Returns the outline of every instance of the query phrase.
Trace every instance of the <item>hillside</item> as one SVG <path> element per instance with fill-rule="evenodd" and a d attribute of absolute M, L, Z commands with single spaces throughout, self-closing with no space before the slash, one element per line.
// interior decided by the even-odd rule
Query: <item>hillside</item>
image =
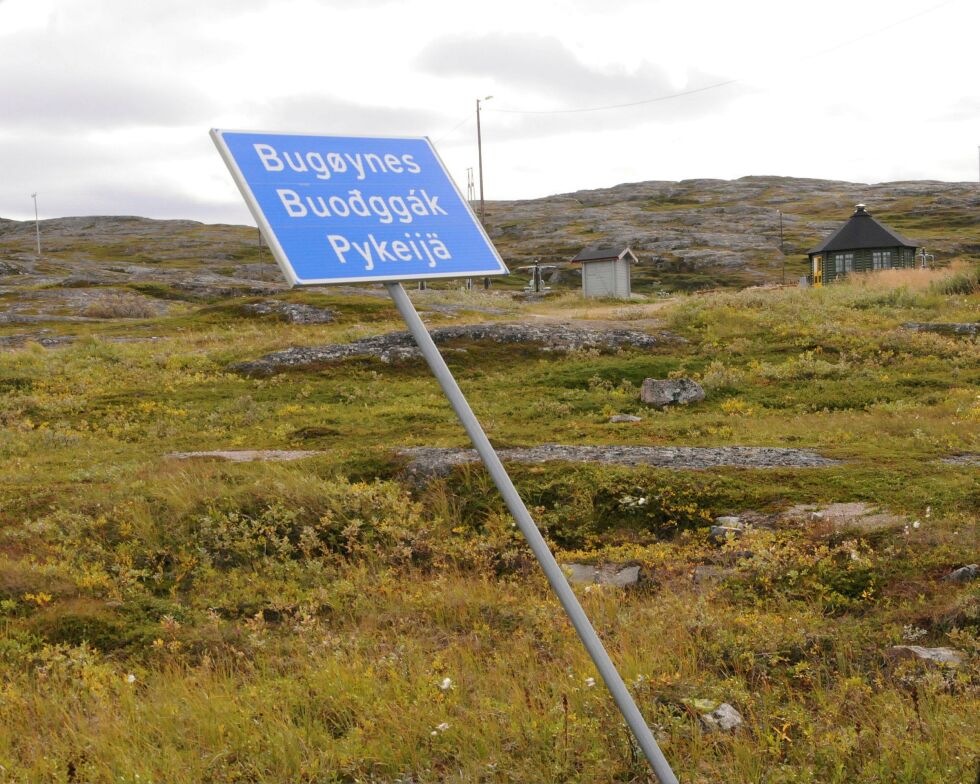
<path fill-rule="evenodd" d="M 538 257 L 551 262 L 568 260 L 584 246 L 602 241 L 630 245 L 643 261 L 639 282 L 673 288 L 740 285 L 780 280 L 784 258 L 780 251 L 778 210 L 783 212 L 783 236 L 788 279 L 806 273 L 803 255 L 850 216 L 856 203 L 865 203 L 876 218 L 924 245 L 943 263 L 958 257 L 980 257 L 980 187 L 973 183 L 899 182 L 872 185 L 783 177 L 746 177 L 735 181 L 697 180 L 624 184 L 608 189 L 584 191 L 530 201 L 491 203 L 488 212 L 492 236 L 508 260 Z"/>
<path fill-rule="evenodd" d="M 941 265 L 960 258 L 980 258 L 980 187 L 968 183 L 902 182 L 871 185 L 777 177 L 748 177 L 733 181 L 711 180 L 637 183 L 525 201 L 487 203 L 489 232 L 507 262 L 514 268 L 538 258 L 546 262 L 565 262 L 586 245 L 601 242 L 630 244 L 641 258 L 633 289 L 646 291 L 738 286 L 781 280 L 784 260 L 789 281 L 806 272 L 802 254 L 849 217 L 855 204 L 863 201 L 877 218 L 927 247 Z M 209 288 L 262 292 L 281 280 L 275 270 L 259 266 L 272 260 L 251 228 L 123 217 L 57 218 L 41 222 L 44 264 L 34 264 L 34 223 L 0 220 L 0 263 L 31 276 L 23 280 L 51 283 L 70 278 L 70 285 L 120 283 L 178 285 L 206 296 Z M 579 276 L 566 273 L 557 286 L 577 287 Z M 785 256 L 780 253 L 778 210 L 782 210 Z M 499 285 L 521 287 L 527 278 L 522 273 Z"/>

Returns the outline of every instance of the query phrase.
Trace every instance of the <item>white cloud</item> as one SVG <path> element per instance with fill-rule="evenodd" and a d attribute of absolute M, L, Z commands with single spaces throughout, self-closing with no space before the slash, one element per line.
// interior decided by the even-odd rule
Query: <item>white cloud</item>
<path fill-rule="evenodd" d="M 209 126 L 355 133 L 432 134 L 457 181 L 475 163 L 474 98 L 495 94 L 483 117 L 485 173 L 488 198 L 522 198 L 638 180 L 776 174 L 870 181 L 898 178 L 974 179 L 980 115 L 974 38 L 980 6 L 962 1 L 931 6 L 926 0 L 825 0 L 819 7 L 760 0 L 748 5 L 712 0 L 679 4 L 662 0 L 548 3 L 497 0 L 491 12 L 476 14 L 472 5 L 448 0 L 277 0 L 176 0 L 143 4 L 130 0 L 0 0 L 0 216 L 32 215 L 28 194 L 38 189 L 48 214 L 141 213 L 155 216 L 245 220 L 247 212 L 206 134 Z M 584 114 L 505 114 L 501 109 L 566 109 L 642 100 L 730 79 L 738 84 L 630 108 Z"/>

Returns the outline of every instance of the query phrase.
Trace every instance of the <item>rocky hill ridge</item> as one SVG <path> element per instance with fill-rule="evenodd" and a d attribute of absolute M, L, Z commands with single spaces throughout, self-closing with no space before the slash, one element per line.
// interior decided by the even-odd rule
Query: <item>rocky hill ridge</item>
<path fill-rule="evenodd" d="M 521 201 L 487 202 L 487 230 L 511 267 L 538 260 L 564 263 L 588 244 L 630 245 L 642 261 L 635 280 L 639 285 L 686 289 L 711 285 L 741 285 L 781 279 L 784 265 L 790 276 L 802 274 L 804 253 L 849 217 L 856 203 L 865 203 L 876 218 L 927 247 L 940 263 L 959 257 L 980 258 L 980 185 L 913 180 L 870 185 L 813 179 L 753 176 L 730 181 L 709 179 L 639 182 Z M 154 220 L 132 216 L 90 216 L 41 220 L 43 258 L 35 258 L 33 221 L 0 220 L 0 280 L 6 286 L 20 272 L 19 285 L 111 285 L 134 280 L 217 294 L 265 292 L 278 288 L 282 279 L 254 228 L 176 220 Z"/>

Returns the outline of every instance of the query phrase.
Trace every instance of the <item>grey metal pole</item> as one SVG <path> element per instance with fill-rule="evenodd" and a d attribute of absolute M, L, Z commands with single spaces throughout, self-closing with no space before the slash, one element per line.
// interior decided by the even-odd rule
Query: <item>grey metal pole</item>
<path fill-rule="evenodd" d="M 37 255 L 41 257 L 41 247 L 39 227 L 39 223 L 37 201 L 37 192 L 31 194 L 34 201 L 35 213 L 36 237 Z"/>
<path fill-rule="evenodd" d="M 482 143 L 480 112 L 481 99 L 476 99 L 476 118 L 477 130 L 478 152 L 479 184 L 480 210 L 480 221 L 485 227 L 485 209 L 483 183 Z"/>
<path fill-rule="evenodd" d="M 527 541 L 564 609 L 654 772 L 662 784 L 678 784 L 678 781 L 614 665 L 604 648 L 589 620 L 506 471 L 404 289 L 397 281 L 385 284 L 398 310 L 500 492 Z"/>
<path fill-rule="evenodd" d="M 782 285 L 785 285 L 786 281 L 786 263 L 783 236 L 783 223 L 781 210 L 778 211 L 779 219 L 780 241 L 780 249 L 782 257 Z"/>

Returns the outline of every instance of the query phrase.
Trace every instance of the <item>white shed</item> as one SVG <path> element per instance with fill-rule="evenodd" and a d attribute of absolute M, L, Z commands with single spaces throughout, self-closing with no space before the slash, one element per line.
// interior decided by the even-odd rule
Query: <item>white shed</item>
<path fill-rule="evenodd" d="M 628 299 L 631 294 L 631 264 L 636 264 L 638 260 L 629 247 L 621 248 L 605 246 L 588 248 L 580 252 L 572 261 L 582 263 L 582 273 L 583 295 L 587 298 L 606 297 Z"/>

